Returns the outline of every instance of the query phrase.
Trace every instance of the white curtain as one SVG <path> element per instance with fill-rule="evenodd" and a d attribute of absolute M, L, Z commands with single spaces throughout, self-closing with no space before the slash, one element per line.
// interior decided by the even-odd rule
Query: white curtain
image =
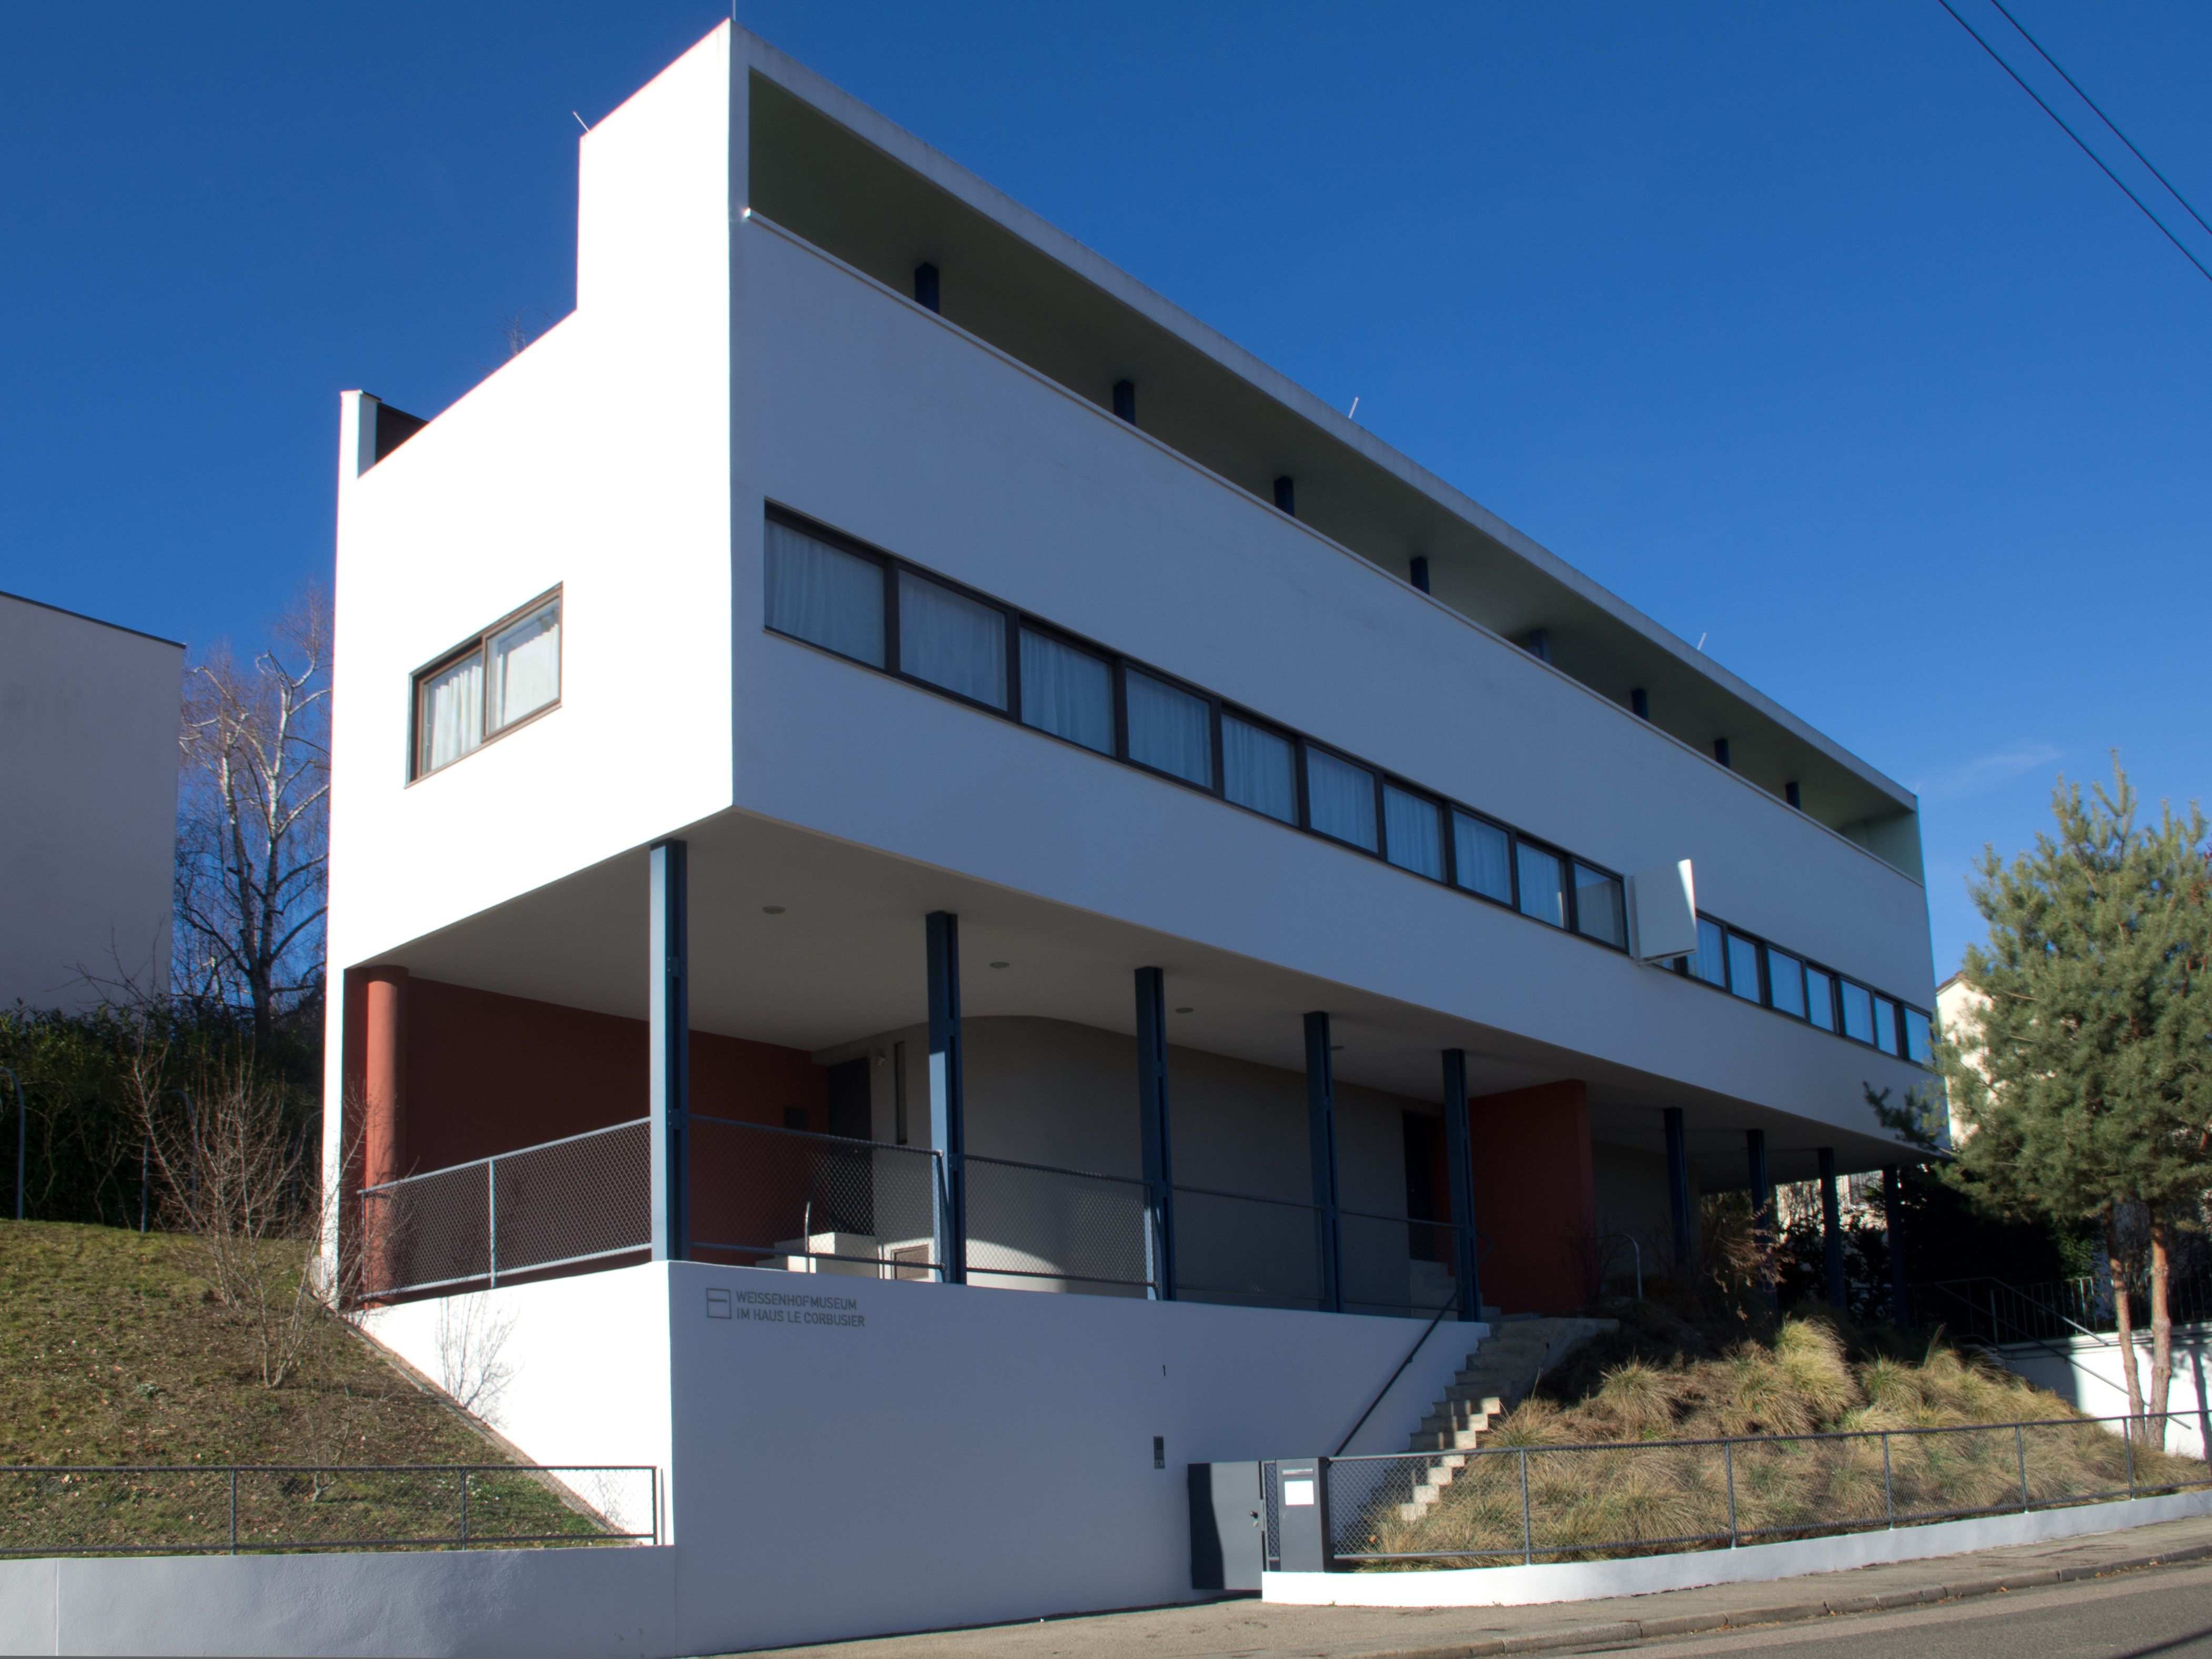
<path fill-rule="evenodd" d="M 422 773 L 434 770 L 472 750 L 481 743 L 483 682 L 483 656 L 478 651 L 425 679 L 422 714 Z"/>
<path fill-rule="evenodd" d="M 1525 914 L 1560 927 L 1565 925 L 1562 866 L 1558 857 L 1523 842 L 1517 848 L 1521 890 L 1520 908 Z"/>
<path fill-rule="evenodd" d="M 1114 749 L 1114 721 L 1111 668 L 1104 660 L 1046 635 L 1024 629 L 1020 641 L 1021 714 L 1024 723 L 1110 755 Z"/>
<path fill-rule="evenodd" d="M 1310 825 L 1314 830 L 1370 850 L 1377 847 L 1377 830 L 1374 776 L 1364 769 L 1310 746 L 1307 751 L 1307 776 Z"/>
<path fill-rule="evenodd" d="M 561 639 L 560 607 L 556 601 L 507 629 L 492 641 L 490 728 L 495 731 L 556 701 L 560 696 Z"/>
<path fill-rule="evenodd" d="M 1006 708 L 1006 621 L 1003 613 L 903 570 L 899 576 L 900 668 L 903 672 L 995 708 Z"/>
<path fill-rule="evenodd" d="M 1385 844 L 1389 859 L 1394 864 L 1440 880 L 1443 875 L 1443 856 L 1439 809 L 1433 802 L 1387 784 L 1384 793 Z"/>
<path fill-rule="evenodd" d="M 1297 821 L 1295 755 L 1289 740 L 1232 716 L 1224 715 L 1223 722 L 1224 793 L 1229 800 L 1292 824 Z"/>
<path fill-rule="evenodd" d="M 878 667 L 884 666 L 883 568 L 872 561 L 830 546 L 774 520 L 767 525 L 766 591 L 768 627 Z"/>
<path fill-rule="evenodd" d="M 1510 840 L 1504 831 L 1490 823 L 1460 814 L 1455 814 L 1454 824 L 1456 875 L 1459 884 L 1499 902 L 1510 903 L 1512 896 Z"/>
<path fill-rule="evenodd" d="M 1210 788 L 1213 781 L 1210 709 L 1205 702 L 1132 669 L 1126 673 L 1130 759 Z"/>

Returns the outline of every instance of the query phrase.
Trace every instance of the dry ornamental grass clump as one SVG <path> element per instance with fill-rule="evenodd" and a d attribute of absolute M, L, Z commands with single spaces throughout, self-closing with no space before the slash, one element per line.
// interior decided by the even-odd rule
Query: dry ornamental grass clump
<path fill-rule="evenodd" d="M 1756 1539 L 1764 1541 L 1881 1522 L 2017 1508 L 2030 1504 L 2085 1501 L 2204 1481 L 2204 1464 L 2135 1446 L 2026 1382 L 1938 1344 L 1917 1363 L 1880 1356 L 1854 1364 L 1832 1325 L 1796 1318 L 1784 1322 L 1770 1344 L 1746 1340 L 1712 1358 L 1660 1363 L 1632 1355 L 1604 1370 L 1594 1388 L 1571 1404 L 1532 1396 L 1483 1436 L 1483 1449 L 1525 1449 L 1528 1506 L 1524 1547 L 1521 1455 L 1473 1455 L 1426 1512 L 1409 1518 L 1395 1501 L 1376 1500 L 1350 1529 L 1367 1554 L 1431 1558 L 1397 1565 L 1478 1565 L 1520 1559 L 1526 1547 L 1538 1560 L 1597 1559 Z M 1881 1438 L 1814 1437 L 1890 1430 L 1887 1449 Z"/>

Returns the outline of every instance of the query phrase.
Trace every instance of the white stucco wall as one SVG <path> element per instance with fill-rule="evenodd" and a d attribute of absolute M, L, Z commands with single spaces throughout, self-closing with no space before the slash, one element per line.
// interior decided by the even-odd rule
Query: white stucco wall
<path fill-rule="evenodd" d="M 183 647 L 9 595 L 0 594 L 0 1006 L 81 1009 L 101 1000 L 98 978 L 159 994 L 169 982 Z"/>
<path fill-rule="evenodd" d="M 2128 1408 L 2124 1354 L 2114 1338 L 2080 1336 L 2048 1344 L 2014 1343 L 1993 1351 L 2004 1365 L 2029 1382 L 2059 1396 L 2088 1416 L 2101 1418 L 2125 1417 Z M 2212 1444 L 2212 1326 L 2177 1324 L 2172 1335 L 2172 1378 L 2166 1409 L 2175 1416 L 2164 1425 L 2166 1449 L 2180 1455 L 2203 1457 Z M 2152 1353 L 2147 1334 L 2137 1335 L 2137 1370 L 2141 1386 L 2148 1395 Z"/>

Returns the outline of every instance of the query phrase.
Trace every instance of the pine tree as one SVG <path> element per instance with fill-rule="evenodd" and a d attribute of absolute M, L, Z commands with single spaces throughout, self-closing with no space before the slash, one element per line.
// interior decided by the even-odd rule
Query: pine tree
<path fill-rule="evenodd" d="M 2088 799 L 2061 778 L 2052 798 L 2056 828 L 2008 864 L 1986 848 L 1970 892 L 1990 931 L 1988 945 L 1966 951 L 1961 977 L 1986 1000 L 1968 1029 L 1941 1033 L 1936 1057 L 1964 1132 L 1944 1178 L 1993 1211 L 2101 1227 L 2112 1273 L 2130 1416 L 2164 1413 L 2171 1377 L 2170 1271 L 2176 1227 L 2194 1224 L 2212 1182 L 2212 886 L 2207 882 L 2206 818 L 2193 803 L 2185 817 L 2163 805 L 2155 826 L 2137 827 L 2136 795 L 2116 760 L 2112 788 L 2096 786 Z M 2138 1255 L 2124 1220 L 2135 1207 L 2148 1215 L 2152 1364 L 2146 1403 L 2127 1289 Z"/>

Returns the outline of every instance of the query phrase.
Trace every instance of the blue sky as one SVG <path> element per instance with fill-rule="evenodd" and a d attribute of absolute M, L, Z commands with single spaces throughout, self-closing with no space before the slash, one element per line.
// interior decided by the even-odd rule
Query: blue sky
<path fill-rule="evenodd" d="M 1938 975 L 1978 929 L 1962 883 L 1983 843 L 2014 849 L 2042 823 L 2054 775 L 2095 776 L 2117 746 L 2146 795 L 2185 800 L 2205 789 L 2203 643 L 2212 586 L 2212 290 L 1930 0 L 1844 6 L 1126 3 L 1107 8 L 738 0 L 738 18 L 1102 252 L 1363 422 L 1923 795 Z M 573 304 L 574 117 L 595 119 L 726 13 L 713 3 L 10 7 L 0 13 L 0 587 L 191 641 L 240 640 L 330 563 L 337 392 L 355 385 L 429 414 L 497 364 L 510 319 L 542 326 Z M 2160 0 L 2093 9 L 2018 0 L 2014 11 L 2212 217 L 2212 9 Z"/>

